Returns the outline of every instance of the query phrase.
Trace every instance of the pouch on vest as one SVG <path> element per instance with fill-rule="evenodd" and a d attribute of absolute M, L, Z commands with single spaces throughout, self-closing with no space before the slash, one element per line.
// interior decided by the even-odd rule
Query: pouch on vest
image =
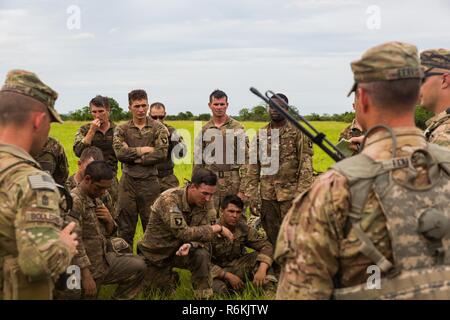
<path fill-rule="evenodd" d="M 51 300 L 53 297 L 53 290 L 54 286 L 51 277 L 45 277 L 37 280 L 33 280 L 29 277 L 23 274 L 19 266 L 17 258 L 7 256 L 4 261 L 3 268 L 3 299 L 8 300 Z"/>

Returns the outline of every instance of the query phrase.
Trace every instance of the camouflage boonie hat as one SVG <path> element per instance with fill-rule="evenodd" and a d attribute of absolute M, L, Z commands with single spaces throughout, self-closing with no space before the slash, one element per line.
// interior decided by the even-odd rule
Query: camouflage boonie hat
<path fill-rule="evenodd" d="M 380 81 L 384 81 L 417 78 L 423 78 L 423 73 L 420 64 L 417 47 L 410 44 L 399 42 L 389 42 L 371 48 L 364 53 L 361 59 L 352 62 L 351 67 L 354 74 L 354 80 L 355 82 L 347 96 L 356 91 L 357 83 Z"/>
<path fill-rule="evenodd" d="M 424 51 L 420 54 L 421 63 L 425 70 L 426 69 L 437 68 L 450 70 L 450 50 L 446 49 L 432 49 Z"/>
<path fill-rule="evenodd" d="M 54 108 L 55 102 L 59 94 L 53 90 L 39 79 L 37 75 L 31 72 L 23 70 L 12 70 L 7 73 L 6 79 L 1 91 L 9 91 L 29 96 L 41 102 L 46 105 L 50 113 L 53 122 L 64 123 L 60 116 Z"/>

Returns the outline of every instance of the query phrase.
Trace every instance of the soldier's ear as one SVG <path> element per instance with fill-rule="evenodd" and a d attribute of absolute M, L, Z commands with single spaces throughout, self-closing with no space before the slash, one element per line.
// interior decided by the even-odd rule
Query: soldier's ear
<path fill-rule="evenodd" d="M 33 127 L 34 129 L 38 129 L 43 125 L 44 125 L 46 121 L 48 121 L 50 120 L 46 118 L 50 116 L 45 113 L 46 112 L 33 112 L 32 115 L 32 121 Z"/>
<path fill-rule="evenodd" d="M 444 73 L 442 77 L 442 83 L 441 85 L 442 89 L 448 89 L 450 86 L 450 73 Z"/>

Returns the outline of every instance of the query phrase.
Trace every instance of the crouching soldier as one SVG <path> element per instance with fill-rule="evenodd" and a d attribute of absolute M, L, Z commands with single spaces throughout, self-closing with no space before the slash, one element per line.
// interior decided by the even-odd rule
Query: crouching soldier
<path fill-rule="evenodd" d="M 145 257 L 147 264 L 146 285 L 150 288 L 156 288 L 168 293 L 176 288 L 177 276 L 172 267 L 188 269 L 192 272 L 192 282 L 195 298 L 204 299 L 212 297 L 212 280 L 210 274 L 210 255 L 207 244 L 218 234 L 228 238 L 231 242 L 234 236 L 227 228 L 216 224 L 216 212 L 213 201 L 213 195 L 216 191 L 217 177 L 212 171 L 205 169 L 199 169 L 194 172 L 191 183 L 182 188 L 174 188 L 162 193 L 152 206 L 149 221 L 143 238 L 138 244 L 138 252 Z"/>
<path fill-rule="evenodd" d="M 252 280 L 254 285 L 262 287 L 272 283 L 275 280 L 273 275 L 268 276 L 267 272 L 273 261 L 273 248 L 269 241 L 265 237 L 261 237 L 253 227 L 248 226 L 246 221 L 242 214 L 244 203 L 237 195 L 228 195 L 223 200 L 221 204 L 221 215 L 219 223 L 233 232 L 235 241 L 231 242 L 227 239 L 217 237 L 213 243 L 212 248 L 212 262 L 213 292 L 219 294 L 227 294 L 230 288 L 237 290 L 242 289 L 246 278 Z M 247 252 L 246 247 L 256 250 L 252 252 Z"/>
<path fill-rule="evenodd" d="M 71 192 L 73 199 L 73 208 L 68 216 L 78 222 L 77 232 L 79 236 L 78 252 L 75 256 L 73 262 L 81 268 L 82 297 L 86 299 L 96 298 L 100 287 L 105 284 L 119 284 L 113 295 L 112 299 L 133 299 L 139 293 L 144 276 L 145 262 L 139 257 L 133 256 L 126 242 L 121 238 L 108 237 L 116 232 L 117 226 L 111 214 L 101 199 L 111 185 L 114 177 L 111 167 L 104 161 L 93 161 L 86 167 L 83 179 L 79 185 Z"/>

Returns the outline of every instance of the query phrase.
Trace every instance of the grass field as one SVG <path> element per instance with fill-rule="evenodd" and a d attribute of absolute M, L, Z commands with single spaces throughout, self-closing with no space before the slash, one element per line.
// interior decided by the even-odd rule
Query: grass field
<path fill-rule="evenodd" d="M 60 141 L 63 145 L 65 149 L 69 164 L 70 174 L 73 174 L 77 169 L 77 158 L 73 152 L 73 144 L 76 131 L 84 122 L 67 121 L 63 125 L 59 124 L 52 124 L 50 135 Z M 184 270 L 180 270 L 181 280 L 181 284 L 175 293 L 170 296 L 164 296 L 156 292 L 141 294 L 140 299 L 193 299 L 193 291 L 190 282 L 190 272 Z M 311 122 L 320 132 L 325 133 L 330 141 L 337 142 L 340 131 L 349 124 L 339 122 Z M 192 147 L 190 149 L 192 158 L 194 139 L 195 125 L 193 121 L 169 121 L 168 123 L 176 128 L 183 137 L 186 143 Z M 335 162 L 316 146 L 314 146 L 314 155 L 313 160 L 314 170 L 318 172 L 323 172 Z M 250 283 L 241 293 L 226 297 L 214 297 L 218 299 L 267 299 L 263 292 L 254 288 Z M 179 164 L 175 166 L 175 173 L 181 183 L 186 179 L 190 179 L 192 167 L 192 164 Z M 250 139 L 254 136 L 254 132 L 266 124 L 262 122 L 244 122 L 243 124 L 246 130 L 255 130 L 253 133 L 249 132 Z M 105 286 L 100 293 L 100 298 L 105 299 L 109 298 L 113 290 L 113 286 Z M 142 228 L 139 223 L 135 236 L 135 242 L 142 237 Z M 119 167 L 119 179 L 121 174 Z"/>

